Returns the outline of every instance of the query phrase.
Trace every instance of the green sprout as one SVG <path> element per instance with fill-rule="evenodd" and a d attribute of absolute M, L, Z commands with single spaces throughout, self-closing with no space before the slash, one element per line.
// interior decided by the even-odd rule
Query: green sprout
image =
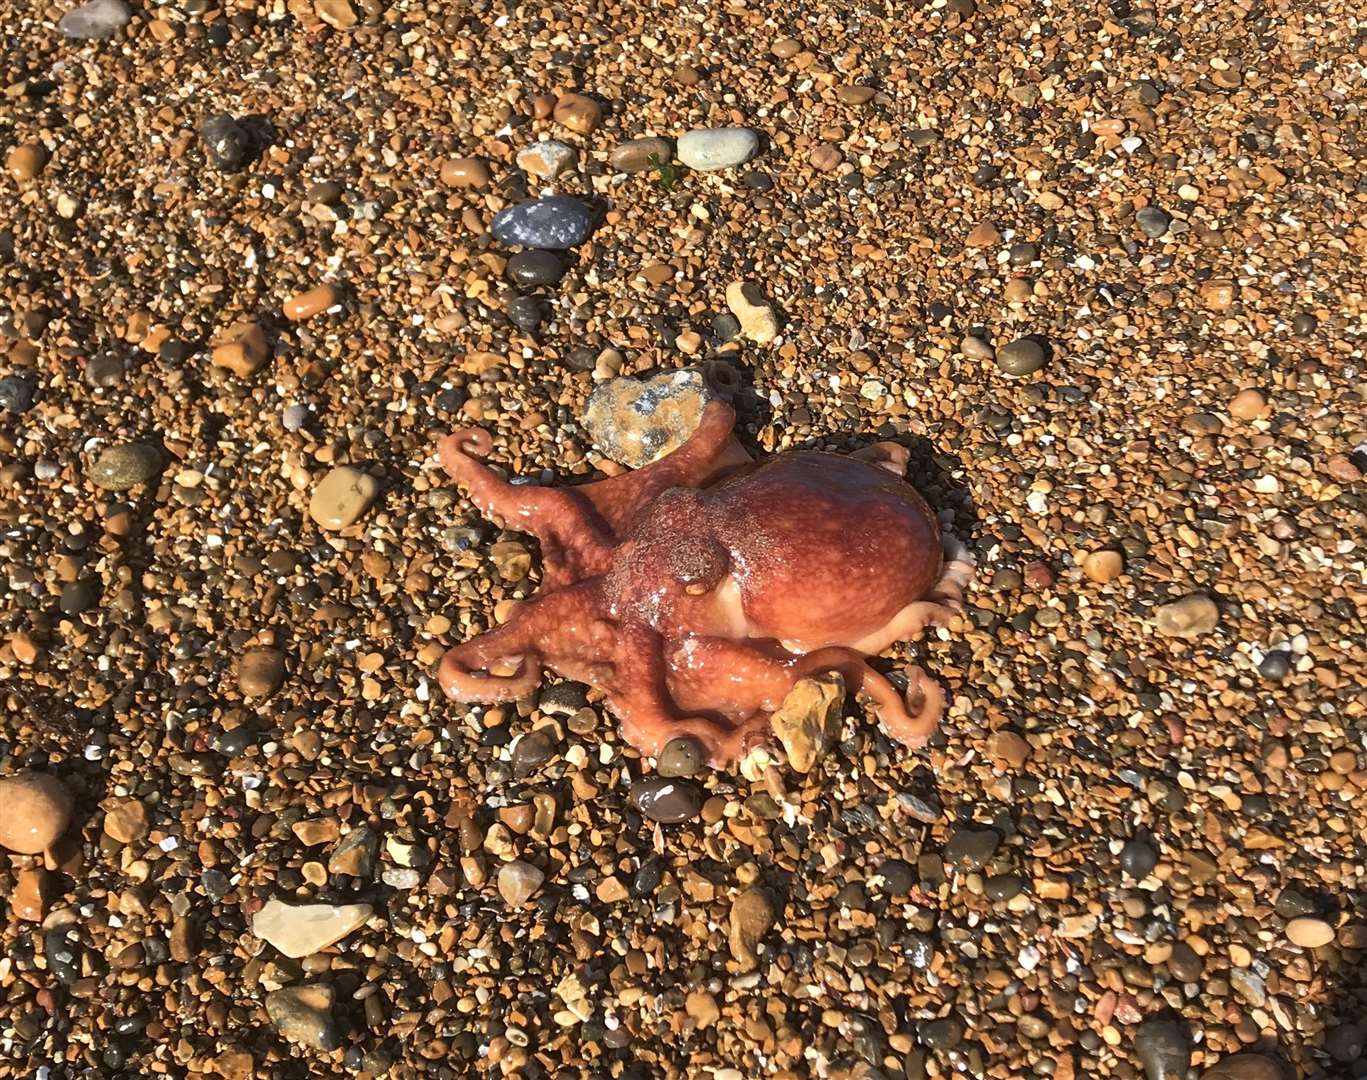
<path fill-rule="evenodd" d="M 656 181 L 661 188 L 666 191 L 670 190 L 678 178 L 679 171 L 671 162 L 661 161 L 659 154 L 650 154 L 648 161 L 656 176 Z"/>

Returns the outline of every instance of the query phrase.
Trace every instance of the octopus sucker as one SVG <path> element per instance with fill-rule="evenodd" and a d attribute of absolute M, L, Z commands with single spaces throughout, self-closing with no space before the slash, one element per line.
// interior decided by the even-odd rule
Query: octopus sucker
<path fill-rule="evenodd" d="M 922 745 L 936 729 L 945 709 L 944 689 L 919 667 L 908 668 L 905 694 L 866 663 L 894 643 L 952 623 L 973 575 L 973 560 L 904 477 L 910 456 L 899 443 L 881 442 L 852 455 L 796 450 L 753 461 L 734 438 L 735 412 L 726 402 L 709 402 L 693 435 L 670 454 L 633 472 L 571 488 L 512 484 L 484 462 L 493 442 L 480 428 L 460 429 L 440 442 L 439 461 L 479 512 L 540 539 L 544 565 L 540 593 L 516 607 L 505 624 L 447 651 L 437 674 L 445 694 L 456 701 L 509 701 L 534 691 L 546 669 L 601 689 L 625 739 L 645 755 L 658 755 L 668 741 L 684 735 L 700 741 L 714 767 L 725 767 L 771 737 L 769 718 L 800 678 L 839 671 L 849 691 L 869 701 L 889 736 L 912 747 Z"/>

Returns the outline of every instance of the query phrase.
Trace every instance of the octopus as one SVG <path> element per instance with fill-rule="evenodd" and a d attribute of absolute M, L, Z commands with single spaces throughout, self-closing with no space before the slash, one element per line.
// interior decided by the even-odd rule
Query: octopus
<path fill-rule="evenodd" d="M 458 429 L 439 442 L 438 459 L 477 509 L 502 527 L 533 534 L 540 544 L 544 571 L 537 595 L 516 605 L 502 625 L 453 647 L 441 659 L 437 679 L 448 698 L 464 703 L 512 701 L 536 690 L 545 669 L 601 690 L 627 741 L 646 756 L 658 756 L 670 739 L 692 737 L 714 767 L 725 767 L 770 740 L 770 718 L 800 678 L 838 671 L 848 691 L 868 698 L 888 736 L 910 747 L 922 746 L 935 731 L 945 708 L 944 690 L 917 665 L 907 666 L 904 692 L 866 662 L 895 643 L 952 622 L 973 572 L 971 561 L 904 475 L 910 455 L 899 443 L 881 442 L 849 456 L 802 449 L 753 461 L 734 438 L 735 410 L 722 399 L 707 404 L 696 431 L 672 452 L 638 470 L 569 488 L 511 483 L 484 462 L 493 445 L 483 428 Z"/>

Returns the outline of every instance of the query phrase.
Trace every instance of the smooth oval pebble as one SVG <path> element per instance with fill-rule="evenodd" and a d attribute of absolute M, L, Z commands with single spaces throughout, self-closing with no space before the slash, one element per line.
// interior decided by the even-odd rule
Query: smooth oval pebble
<path fill-rule="evenodd" d="M 668 163 L 673 158 L 674 144 L 668 139 L 656 137 L 644 137 L 631 140 L 615 147 L 609 155 L 608 162 L 611 168 L 622 173 L 633 174 Z"/>
<path fill-rule="evenodd" d="M 705 763 L 706 756 L 702 745 L 695 739 L 689 736 L 679 736 L 669 740 L 663 748 L 657 760 L 657 772 L 661 777 L 674 778 L 693 776 L 701 771 Z"/>
<path fill-rule="evenodd" d="M 131 20 L 132 12 L 124 0 L 90 0 L 66 13 L 58 23 L 60 32 L 67 37 L 80 40 L 105 40 L 112 37 Z"/>
<path fill-rule="evenodd" d="M 544 250 L 564 250 L 575 246 L 586 239 L 592 230 L 592 215 L 588 206 L 580 200 L 567 196 L 548 196 L 522 202 L 501 211 L 494 217 L 491 228 L 496 239 L 503 243 Z"/>
<path fill-rule="evenodd" d="M 1283 1080 L 1286 1074 L 1280 1064 L 1274 1059 L 1260 1054 L 1250 1053 L 1238 1053 L 1222 1059 L 1212 1067 L 1201 1073 L 1200 1080 Z"/>
<path fill-rule="evenodd" d="M 62 836 L 70 823 L 74 806 L 74 799 L 59 779 L 49 774 L 33 772 L 20 772 L 0 780 L 0 847 L 22 854 L 38 854 L 45 851 Z"/>
<path fill-rule="evenodd" d="M 446 186 L 463 189 L 478 189 L 486 187 L 490 183 L 491 177 L 488 167 L 481 159 L 470 157 L 445 160 L 440 169 L 439 178 Z"/>
<path fill-rule="evenodd" d="M 292 321 L 303 321 L 328 310 L 338 302 L 339 296 L 335 286 L 328 284 L 322 284 L 293 296 L 283 306 L 283 316 Z"/>
<path fill-rule="evenodd" d="M 1302 916 L 1289 921 L 1286 926 L 1286 937 L 1292 943 L 1302 948 L 1310 949 L 1323 947 L 1334 940 L 1334 930 L 1325 920 L 1308 916 Z"/>
<path fill-rule="evenodd" d="M 6 169 L 13 180 L 20 182 L 31 180 L 42 170 L 47 160 L 46 150 L 37 144 L 21 144 L 11 149 L 6 159 Z"/>
<path fill-rule="evenodd" d="M 532 249 L 518 252 L 510 257 L 505 268 L 505 275 L 510 282 L 525 287 L 553 285 L 563 277 L 566 267 L 564 260 L 552 252 Z"/>
<path fill-rule="evenodd" d="M 759 150 L 759 138 L 757 132 L 745 127 L 724 127 L 709 129 L 694 129 L 681 136 L 677 144 L 677 154 L 680 161 L 691 169 L 702 171 L 708 171 L 733 167 L 750 160 Z"/>
<path fill-rule="evenodd" d="M 651 820 L 667 824 L 679 823 L 696 817 L 702 808 L 702 796 L 697 786 L 687 781 L 660 777 L 650 777 L 638 781 L 631 787 L 630 800 L 643 816 Z"/>
<path fill-rule="evenodd" d="M 1044 350 L 1039 343 L 1029 338 L 1020 338 L 1001 347 L 996 353 L 996 362 L 999 370 L 1008 375 L 1019 376 L 1030 374 L 1044 366 L 1047 358 Z"/>
<path fill-rule="evenodd" d="M 331 470 L 316 486 L 310 498 L 309 514 L 316 523 L 325 529 L 336 530 L 344 529 L 358 520 L 378 494 L 379 486 L 376 480 L 353 466 L 340 466 Z"/>
<path fill-rule="evenodd" d="M 1155 613 L 1155 626 L 1158 632 L 1164 636 L 1194 639 L 1213 631 L 1219 622 L 1219 609 L 1213 600 L 1204 594 L 1196 593 L 1159 607 Z"/>
<path fill-rule="evenodd" d="M 138 443 L 126 443 L 107 448 L 96 460 L 89 471 L 90 480 L 102 490 L 119 491 L 130 489 L 146 482 L 156 476 L 163 467 L 162 455 L 155 447 Z"/>
<path fill-rule="evenodd" d="M 249 650 L 242 655 L 238 665 L 238 684 L 243 696 L 251 698 L 262 698 L 270 696 L 280 687 L 285 675 L 285 655 L 281 650 L 271 647 L 258 647 Z"/>

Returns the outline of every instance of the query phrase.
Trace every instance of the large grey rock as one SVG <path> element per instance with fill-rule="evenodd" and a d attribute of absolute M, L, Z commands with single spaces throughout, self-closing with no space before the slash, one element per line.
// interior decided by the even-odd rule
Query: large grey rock
<path fill-rule="evenodd" d="M 131 20 L 131 10 L 124 0 L 92 0 L 68 12 L 59 22 L 59 29 L 66 37 L 82 40 L 106 40 L 112 37 Z"/>
<path fill-rule="evenodd" d="M 677 156 L 685 165 L 694 170 L 707 171 L 734 167 L 751 159 L 759 150 L 759 137 L 753 130 L 743 127 L 725 127 L 709 129 L 694 129 L 681 136 L 677 143 Z"/>
<path fill-rule="evenodd" d="M 547 250 L 564 250 L 582 243 L 592 231 L 593 223 L 591 209 L 580 200 L 569 196 L 549 196 L 522 202 L 505 209 L 495 216 L 492 223 L 492 233 L 502 243 Z"/>

